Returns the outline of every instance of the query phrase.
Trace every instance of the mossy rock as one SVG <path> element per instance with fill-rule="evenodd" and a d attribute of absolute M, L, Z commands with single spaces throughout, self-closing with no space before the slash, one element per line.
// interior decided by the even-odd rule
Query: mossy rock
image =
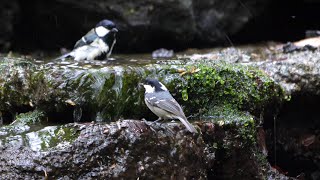
<path fill-rule="evenodd" d="M 122 118 L 149 118 L 154 117 L 146 107 L 143 100 L 143 90 L 138 88 L 138 83 L 147 76 L 157 78 L 164 83 L 183 107 L 187 115 L 192 115 L 198 119 L 211 109 L 218 105 L 229 104 L 238 109 L 250 112 L 255 115 L 259 115 L 267 107 L 277 107 L 286 97 L 282 90 L 275 82 L 262 72 L 252 67 L 212 61 L 198 61 L 187 64 L 184 60 L 166 61 L 159 64 L 142 65 L 104 66 L 86 69 L 86 65 L 74 67 L 55 64 L 34 64 L 27 61 L 4 59 L 0 66 L 5 75 L 0 80 L 1 87 L 0 92 L 0 110 L 15 113 L 22 109 L 39 109 L 47 113 L 69 113 L 66 117 L 72 118 L 73 111 L 80 112 L 81 120 L 88 121 L 94 120 L 99 113 L 104 121 L 112 121 Z M 11 71 L 6 71 L 9 67 Z"/>
<path fill-rule="evenodd" d="M 205 61 L 201 63 L 186 67 L 186 74 L 179 79 L 175 79 L 174 83 L 179 87 L 178 92 L 181 93 L 181 99 L 185 101 L 185 105 L 191 114 L 197 113 L 204 114 L 212 108 L 218 105 L 218 106 L 228 104 L 241 110 L 248 111 L 254 114 L 259 114 L 267 107 L 272 104 L 280 104 L 287 98 L 281 87 L 274 82 L 274 81 L 261 71 L 253 67 L 236 64 L 231 64 L 223 62 L 216 62 L 204 63 Z"/>
<path fill-rule="evenodd" d="M 114 121 L 122 118 L 135 119 L 145 118 L 149 120 L 156 118 L 147 108 L 143 101 L 144 89 L 139 89 L 138 84 L 143 79 L 147 77 L 157 78 L 166 85 L 172 94 L 183 107 L 187 116 L 191 115 L 191 119 L 197 120 L 202 133 L 194 135 L 198 138 L 195 142 L 203 144 L 202 150 L 199 146 L 193 146 L 208 154 L 208 160 L 201 160 L 202 165 L 207 167 L 202 172 L 208 173 L 208 178 L 212 177 L 218 179 L 249 179 L 253 177 L 257 179 L 263 179 L 267 165 L 266 159 L 257 146 L 256 126 L 260 123 L 259 115 L 264 114 L 266 110 L 276 110 L 282 102 L 287 98 L 282 89 L 274 81 L 261 71 L 253 67 L 206 60 L 192 61 L 187 62 L 183 60 L 171 61 L 161 61 L 157 64 L 141 65 L 109 65 L 94 67 L 86 64 L 75 66 L 69 66 L 61 64 L 30 63 L 29 61 L 4 59 L 0 66 L 5 78 L 0 78 L 0 111 L 15 114 L 28 110 L 34 112 L 15 116 L 19 119 L 24 118 L 25 124 L 42 122 L 43 117 L 51 123 L 58 122 L 63 124 L 75 121 L 87 121 L 99 120 L 107 122 Z M 148 126 L 142 121 L 135 120 L 104 124 L 102 130 L 99 124 L 85 124 L 81 130 L 82 124 L 78 124 L 78 129 L 69 124 L 43 127 L 39 129 L 17 133 L 18 143 L 13 142 L 16 148 L 23 145 L 18 142 L 26 142 L 31 136 L 39 140 L 35 147 L 34 151 L 42 151 L 56 152 L 57 157 L 61 157 L 59 149 L 68 149 L 72 152 L 79 152 L 73 148 L 82 145 L 81 152 L 87 153 L 88 145 L 97 144 L 101 149 L 91 146 L 93 152 L 101 152 L 97 158 L 112 156 L 106 153 L 105 148 L 110 148 L 112 153 L 116 152 L 112 148 L 118 148 L 120 142 L 124 142 L 124 149 L 130 147 L 126 141 L 137 146 L 133 149 L 144 155 L 144 151 L 137 151 L 150 143 L 135 144 L 135 136 L 144 140 L 154 136 L 157 143 L 163 133 L 169 133 L 168 138 L 173 141 L 172 136 L 176 136 L 184 140 L 190 136 L 184 136 L 185 131 L 184 127 L 177 124 L 169 131 L 161 130 L 155 131 L 156 124 Z M 40 162 L 45 161 L 51 167 L 51 157 L 48 153 L 48 158 L 44 157 Z M 113 137 L 116 145 L 112 146 L 104 142 Z M 58 168 L 57 172 L 64 174 L 70 174 L 65 168 Z M 51 170 L 51 176 L 55 176 L 55 168 Z M 121 127 L 122 123 L 127 124 L 126 128 Z M 171 126 L 165 123 L 164 129 Z M 113 166 L 105 161 L 106 166 Z M 38 111 L 41 115 L 35 118 Z M 96 172 L 100 172 L 100 164 Z M 148 136 L 140 135 L 147 132 Z M 139 127 L 146 127 L 142 131 Z"/>

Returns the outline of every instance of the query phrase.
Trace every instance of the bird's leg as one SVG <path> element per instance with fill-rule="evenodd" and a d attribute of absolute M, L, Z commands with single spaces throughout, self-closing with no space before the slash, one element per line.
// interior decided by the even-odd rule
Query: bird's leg
<path fill-rule="evenodd" d="M 162 120 L 162 118 L 160 116 L 158 119 L 153 122 L 156 123 Z"/>
<path fill-rule="evenodd" d="M 163 120 L 160 116 L 158 119 L 152 122 L 152 124 L 154 124 L 158 123 L 158 122 Z M 160 127 L 161 125 L 163 123 L 160 123 Z"/>
<path fill-rule="evenodd" d="M 140 119 L 145 122 L 149 122 L 144 118 Z"/>
<path fill-rule="evenodd" d="M 140 119 L 146 124 L 150 126 L 150 124 L 153 124 L 154 122 L 147 121 L 145 118 Z"/>
<path fill-rule="evenodd" d="M 163 120 L 164 120 L 166 119 L 162 119 L 160 116 L 158 119 L 153 122 L 154 123 L 159 123 L 160 125 L 161 127 L 164 122 Z"/>

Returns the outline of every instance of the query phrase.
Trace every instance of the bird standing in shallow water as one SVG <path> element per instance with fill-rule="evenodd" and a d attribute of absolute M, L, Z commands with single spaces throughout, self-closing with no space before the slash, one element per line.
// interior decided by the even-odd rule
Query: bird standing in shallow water
<path fill-rule="evenodd" d="M 86 60 L 103 60 L 111 55 L 114 46 L 116 42 L 116 34 L 118 31 L 115 25 L 112 21 L 108 20 L 102 20 L 92 29 L 84 36 L 79 40 L 76 43 L 73 50 L 70 52 L 55 59 L 55 60 L 64 59 L 70 57 L 75 58 L 73 59 L 77 61 Z"/>
<path fill-rule="evenodd" d="M 189 123 L 181 107 L 178 103 L 172 96 L 168 90 L 162 83 L 155 79 L 147 78 L 144 83 L 142 83 L 145 89 L 145 97 L 144 99 L 147 106 L 151 111 L 159 117 L 159 120 L 164 119 L 179 119 L 186 127 L 189 131 L 193 133 L 197 133 L 197 131 L 192 124 Z"/>

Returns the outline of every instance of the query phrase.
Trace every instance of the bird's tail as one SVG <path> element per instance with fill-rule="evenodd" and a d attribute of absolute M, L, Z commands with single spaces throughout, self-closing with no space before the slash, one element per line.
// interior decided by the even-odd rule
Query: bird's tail
<path fill-rule="evenodd" d="M 67 58 L 71 56 L 71 52 L 67 53 L 52 60 L 52 61 L 61 60 L 65 60 L 63 59 Z"/>
<path fill-rule="evenodd" d="M 195 128 L 191 123 L 189 123 L 187 119 L 182 117 L 177 117 L 186 127 L 191 133 L 198 133 L 198 132 Z"/>

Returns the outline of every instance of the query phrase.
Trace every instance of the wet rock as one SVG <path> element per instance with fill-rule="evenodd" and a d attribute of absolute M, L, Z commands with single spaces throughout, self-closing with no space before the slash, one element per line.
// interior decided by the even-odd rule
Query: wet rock
<path fill-rule="evenodd" d="M 23 146 L 14 150 L 7 144 L 2 145 L 0 157 L 1 161 L 0 165 L 1 179 L 16 178 L 44 178 L 46 173 L 49 178 L 59 179 L 60 178 L 82 179 L 95 178 L 161 178 L 189 178 L 193 177 L 202 178 L 206 178 L 207 175 L 206 170 L 213 165 L 214 159 L 214 151 L 208 151 L 211 147 L 204 143 L 203 138 L 199 135 L 193 135 L 183 130 L 183 126 L 175 124 L 146 124 L 142 121 L 126 120 L 108 124 L 84 124 L 66 125 L 61 129 L 70 128 L 75 132 L 78 131 L 77 138 L 73 140 L 66 147 L 59 144 L 43 149 L 32 149 L 32 147 Z M 33 133 L 40 134 L 49 130 L 47 128 Z M 33 144 L 29 139 L 25 139 L 25 142 Z M 61 131 L 53 131 L 56 135 Z M 67 140 L 60 140 L 62 143 Z M 193 170 L 197 166 L 197 171 Z"/>
<path fill-rule="evenodd" d="M 243 109 L 255 114 L 260 112 L 265 107 L 282 101 L 284 97 L 282 89 L 264 74 L 253 68 L 221 62 L 215 62 L 206 60 L 186 63 L 182 60 L 172 61 L 163 61 L 158 64 L 125 66 L 117 65 L 100 64 L 100 62 L 81 62 L 65 61 L 61 62 L 38 64 L 31 61 L 4 58 L 2 64 L 3 72 L 2 88 L 0 92 L 1 111 L 13 113 L 20 113 L 22 109 L 29 109 L 38 108 L 49 114 L 53 113 L 60 116 L 60 121 L 67 122 L 80 121 L 86 119 L 95 120 L 98 113 L 106 120 L 112 121 L 121 118 L 128 118 L 132 117 L 140 119 L 144 117 L 149 117 L 146 112 L 149 112 L 144 103 L 143 92 L 137 88 L 139 82 L 147 76 L 155 77 L 163 81 L 180 103 L 188 108 L 184 110 L 189 114 L 203 114 L 214 106 L 232 103 L 235 108 Z M 206 99 L 200 98 L 203 96 L 209 97 Z"/>
<path fill-rule="evenodd" d="M 198 61 L 173 60 L 169 61 L 158 61 L 145 65 L 120 65 L 117 61 L 106 64 L 99 62 L 76 62 L 72 61 L 54 62 L 41 62 L 28 59 L 18 59 L 3 57 L 0 69 L 3 75 L 1 80 L 0 103 L 1 112 L 19 114 L 23 111 L 36 109 L 44 114 L 46 120 L 53 125 L 6 134 L 1 137 L 0 170 L 2 178 L 9 179 L 14 177 L 35 179 L 47 177 L 54 179 L 97 178 L 166 178 L 199 178 L 264 179 L 268 168 L 266 158 L 259 148 L 256 138 L 256 126 L 261 123 L 254 115 L 259 114 L 267 107 L 274 107 L 285 98 L 282 89 L 262 72 L 254 68 L 223 62 L 215 62 L 209 59 Z M 119 121 L 118 119 L 127 118 L 141 119 L 143 117 L 150 120 L 154 118 L 143 103 L 143 91 L 138 89 L 138 83 L 147 76 L 157 77 L 167 86 L 184 108 L 185 112 L 193 116 L 191 120 L 196 120 L 201 133 L 191 134 L 179 123 L 165 123 L 161 124 L 132 120 Z M 98 120 L 109 124 L 83 123 Z M 77 124 L 72 122 L 80 120 Z"/>
<path fill-rule="evenodd" d="M 209 177 L 212 179 L 265 179 L 268 166 L 267 162 L 263 154 L 261 149 L 258 148 L 257 144 L 256 123 L 253 118 L 249 113 L 240 112 L 230 107 L 225 106 L 221 107 L 215 107 L 211 112 L 207 113 L 211 115 L 206 118 L 215 123 L 214 125 L 215 132 L 223 143 L 219 142 L 214 143 L 213 146 L 217 147 L 215 163 L 213 170 L 209 172 Z M 250 145 L 255 144 L 255 147 Z M 241 163 L 241 166 L 236 165 Z M 249 145 L 252 147 L 248 149 Z"/>
<path fill-rule="evenodd" d="M 173 57 L 174 54 L 173 50 L 168 50 L 163 48 L 159 48 L 161 49 L 158 49 L 152 52 L 152 58 L 169 58 Z"/>
<path fill-rule="evenodd" d="M 269 159 L 272 164 L 275 164 L 286 172 L 291 176 L 296 177 L 300 174 L 304 174 L 305 179 L 312 179 L 312 176 L 318 172 L 320 159 L 319 148 L 319 130 L 320 124 L 318 120 L 319 114 L 317 107 L 319 100 L 319 96 L 316 95 L 296 94 L 291 97 L 290 102 L 284 103 L 276 119 L 265 119 L 266 138 L 267 146 L 269 150 Z"/>
<path fill-rule="evenodd" d="M 307 93 L 313 95 L 319 95 L 319 72 L 320 50 L 308 50 L 301 52 L 296 52 L 287 54 L 282 52 L 282 44 L 271 44 L 269 45 L 255 47 L 225 48 L 211 51 L 204 54 L 197 54 L 178 56 L 178 58 L 185 59 L 190 59 L 194 61 L 205 59 L 208 61 L 225 61 L 231 63 L 239 63 L 245 66 L 253 66 L 263 71 L 277 83 L 279 83 L 286 91 L 288 95 L 301 94 Z"/>
<path fill-rule="evenodd" d="M 299 180 L 299 179 L 291 177 L 289 177 L 285 175 L 282 173 L 281 173 L 276 169 L 272 167 L 270 167 L 270 169 L 268 171 L 268 175 L 266 179 L 269 180 L 275 180 L 273 179 L 282 180 Z"/>
<path fill-rule="evenodd" d="M 320 59 L 320 50 L 312 51 L 299 52 L 291 54 L 282 54 L 278 55 L 278 60 L 272 60 L 261 62 L 254 63 L 254 65 L 258 67 L 263 70 L 284 88 L 289 94 L 304 93 L 309 93 L 315 95 L 319 95 L 320 91 L 319 92 L 320 79 L 318 78 L 320 72 L 318 67 Z"/>
<path fill-rule="evenodd" d="M 277 110 L 272 113 L 264 114 L 259 117 L 263 120 L 261 124 L 265 128 L 266 146 L 268 153 L 268 159 L 273 166 L 282 171 L 276 173 L 285 174 L 288 176 L 281 175 L 283 179 L 291 179 L 286 176 L 296 177 L 298 179 L 313 179 L 317 177 L 319 166 L 319 131 L 320 125 L 318 120 L 319 116 L 318 106 L 319 100 L 319 65 L 320 55 L 319 50 L 308 51 L 299 51 L 288 54 L 282 53 L 282 50 L 273 45 L 262 49 L 263 54 L 256 55 L 250 48 L 229 48 L 211 52 L 211 53 L 190 56 L 193 60 L 202 59 L 221 61 L 239 62 L 243 65 L 254 66 L 262 70 L 282 86 L 288 96 L 287 101 L 283 101 L 283 104 L 279 105 Z M 245 62 L 237 61 L 244 55 L 249 56 L 249 62 Z M 270 179 L 274 179 L 274 175 L 270 175 Z"/>
<path fill-rule="evenodd" d="M 12 145 L 13 140 L 9 139 L 5 140 L 0 135 L 0 160 L 0 178 L 5 179 L 19 178 L 24 179 L 28 178 L 33 179 L 45 178 L 56 179 L 125 178 L 150 178 L 155 179 L 162 178 L 166 179 L 175 178 L 193 178 L 262 179 L 266 176 L 267 164 L 263 155 L 256 145 L 255 134 L 255 123 L 251 115 L 239 112 L 229 115 L 215 111 L 206 122 L 198 122 L 196 126 L 202 132 L 198 134 L 190 134 L 182 124 L 173 122 L 167 123 L 154 123 L 149 121 L 133 120 L 122 120 L 107 124 L 85 123 L 70 124 L 55 126 L 48 126 L 22 135 L 13 135 L 8 137 L 13 138 L 18 136 L 19 144 Z"/>
<path fill-rule="evenodd" d="M 291 53 L 295 51 L 305 51 L 309 50 L 313 51 L 317 49 L 318 48 L 318 44 L 317 46 L 313 46 L 312 44 L 307 44 L 302 46 L 298 46 L 294 43 L 289 42 L 288 44 L 287 42 L 287 44 L 283 46 L 283 52 L 286 53 Z"/>
<path fill-rule="evenodd" d="M 291 176 L 297 177 L 303 172 L 305 179 L 314 179 L 313 176 L 316 175 L 319 168 L 320 157 L 319 150 L 319 131 L 320 125 L 317 120 L 319 116 L 317 105 L 319 101 L 319 84 L 320 80 L 319 75 L 319 66 L 320 54 L 318 49 L 313 51 L 296 52 L 289 54 L 279 54 L 275 60 L 252 63 L 263 70 L 284 88 L 291 98 L 289 102 L 284 103 L 276 119 L 274 118 L 266 118 L 265 121 L 267 146 L 269 150 L 270 161 L 285 170 Z"/>
<path fill-rule="evenodd" d="M 320 36 L 320 31 L 318 30 L 306 30 L 305 35 L 306 38 L 308 38 Z"/>

